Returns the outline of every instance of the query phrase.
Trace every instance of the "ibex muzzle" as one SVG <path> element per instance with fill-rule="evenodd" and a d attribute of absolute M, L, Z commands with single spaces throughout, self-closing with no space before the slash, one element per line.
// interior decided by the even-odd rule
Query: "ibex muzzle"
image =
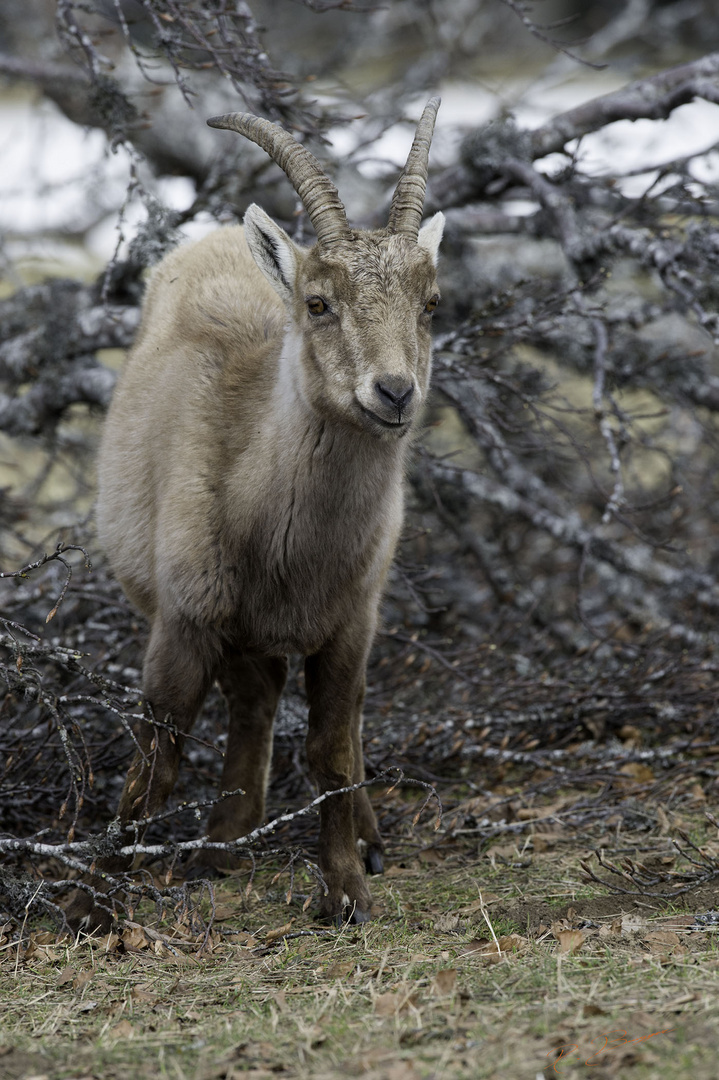
<path fill-rule="evenodd" d="M 281 128 L 241 113 L 211 119 L 210 126 L 234 129 L 261 146 L 281 165 L 306 207 L 319 241 L 313 249 L 302 249 L 255 204 L 246 211 L 243 228 L 229 226 L 172 253 L 156 268 L 147 292 L 142 326 L 115 394 L 100 450 L 98 521 L 101 541 L 128 596 L 150 619 L 151 631 L 142 674 L 147 714 L 175 730 L 143 723 L 136 730 L 140 749 L 130 769 L 118 810 L 123 823 L 157 813 L 175 784 L 184 740 L 214 679 L 219 682 L 229 707 L 230 725 L 221 784 L 224 791 L 245 790 L 217 804 L 209 819 L 209 840 L 223 843 L 243 836 L 263 820 L 274 714 L 285 682 L 288 652 L 304 655 L 309 712 L 306 754 L 320 792 L 349 787 L 364 779 L 361 724 L 367 658 L 375 633 L 382 590 L 402 524 L 404 471 L 408 439 L 426 399 L 431 367 L 430 322 L 439 297 L 434 269 L 444 221 L 440 213 L 420 229 L 430 142 L 439 101 L 433 98 L 424 111 L 384 230 L 351 230 L 337 192 L 314 157 Z M 383 847 L 366 789 L 327 798 L 320 810 L 319 864 L 328 888 L 321 905 L 324 916 L 365 921 L 372 906 L 359 851 L 372 872 L 381 872 Z M 76 925 L 103 921 L 78 896 L 69 911 Z M 126 868 L 122 860 L 105 860 L 105 871 Z"/>
<path fill-rule="evenodd" d="M 375 384 L 375 389 L 382 411 L 393 417 L 389 421 L 386 417 L 383 422 L 395 425 L 406 423 L 411 419 L 408 408 L 413 397 L 415 389 L 414 383 L 402 376 L 383 374 Z"/>

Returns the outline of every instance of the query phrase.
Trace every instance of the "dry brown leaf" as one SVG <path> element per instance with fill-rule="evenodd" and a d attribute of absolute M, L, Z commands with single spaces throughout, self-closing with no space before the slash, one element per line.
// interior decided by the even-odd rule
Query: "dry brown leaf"
<path fill-rule="evenodd" d="M 536 833 L 532 837 L 532 845 L 535 853 L 543 853 L 549 850 L 555 846 L 559 838 L 557 834 L 549 833 L 544 834 Z"/>
<path fill-rule="evenodd" d="M 57 986 L 63 986 L 72 983 L 77 974 L 77 969 L 71 965 L 66 965 L 61 971 L 58 979 Z"/>
<path fill-rule="evenodd" d="M 132 949 L 139 950 L 147 948 L 150 944 L 149 939 L 144 929 L 139 926 L 124 927 L 122 936 L 123 944 L 126 949 Z"/>
<path fill-rule="evenodd" d="M 241 932 L 237 934 L 233 934 L 232 939 L 232 944 L 239 945 L 249 948 L 253 948 L 259 945 L 259 941 L 251 934 L 246 932 Z"/>
<path fill-rule="evenodd" d="M 135 1033 L 133 1026 L 127 1018 L 120 1021 L 110 1029 L 109 1034 L 113 1037 L 118 1039 L 123 1038 L 131 1038 Z"/>
<path fill-rule="evenodd" d="M 33 936 L 36 944 L 44 946 L 51 945 L 57 945 L 58 943 L 57 935 L 48 931 L 38 931 Z"/>
<path fill-rule="evenodd" d="M 214 921 L 224 921 L 238 915 L 238 909 L 237 905 L 225 904 L 216 904 L 213 915 Z"/>
<path fill-rule="evenodd" d="M 114 952 L 118 947 L 120 940 L 118 933 L 112 932 L 100 938 L 93 938 L 93 943 L 96 953 L 100 952 L 104 954 L 108 954 Z"/>
<path fill-rule="evenodd" d="M 440 852 L 433 848 L 432 848 L 419 852 L 419 859 L 421 863 L 431 865 L 436 865 L 444 862 L 444 857 Z"/>
<path fill-rule="evenodd" d="M 387 1080 L 419 1080 L 420 1074 L 411 1061 L 400 1060 L 388 1067 L 385 1073 Z"/>
<path fill-rule="evenodd" d="M 43 932 L 39 934 L 30 936 L 27 946 L 21 956 L 21 958 L 24 962 L 33 961 L 40 964 L 55 963 L 65 955 L 65 950 L 60 946 L 52 946 L 43 942 L 48 939 L 55 941 L 54 936 Z"/>
<path fill-rule="evenodd" d="M 284 936 L 290 932 L 295 920 L 293 917 L 289 922 L 273 930 L 268 931 L 265 936 L 265 942 L 268 943 L 276 940 Z"/>
<path fill-rule="evenodd" d="M 609 924 L 602 924 L 599 929 L 598 936 L 603 939 L 620 936 L 622 931 L 622 922 L 621 918 L 616 918 Z"/>
<path fill-rule="evenodd" d="M 630 762 L 620 767 L 619 772 L 625 776 L 641 783 L 647 783 L 654 780 L 654 772 L 648 765 L 638 762 Z"/>
<path fill-rule="evenodd" d="M 566 930 L 553 928 L 552 933 L 559 943 L 559 949 L 560 953 L 575 953 L 582 947 L 586 940 L 585 934 L 580 930 Z"/>
<path fill-rule="evenodd" d="M 658 930 L 646 935 L 645 941 L 651 952 L 663 962 L 669 962 L 669 958 L 676 959 L 686 954 L 687 950 L 676 933 L 670 930 Z"/>
<path fill-rule="evenodd" d="M 523 951 L 528 945 L 527 939 L 517 934 L 509 934 L 499 938 L 497 942 L 486 938 L 476 939 L 465 946 L 465 950 L 461 955 L 475 955 L 489 963 L 497 963 L 505 959 L 510 955 Z"/>
<path fill-rule="evenodd" d="M 507 935 L 501 936 L 498 943 L 500 948 L 503 953 L 524 951 L 528 946 L 528 939 L 518 934 L 513 933 Z"/>
<path fill-rule="evenodd" d="M 341 961 L 330 964 L 324 971 L 325 977 L 329 979 L 342 979 L 352 973 L 356 965 L 354 961 Z"/>
<path fill-rule="evenodd" d="M 381 1016 L 388 1016 L 395 1015 L 399 1007 L 399 999 L 397 994 L 393 992 L 388 992 L 377 996 L 374 1001 L 374 1011 Z"/>
<path fill-rule="evenodd" d="M 93 969 L 86 969 L 78 972 L 72 983 L 74 990 L 79 991 L 83 989 L 91 980 L 95 973 Z"/>
<path fill-rule="evenodd" d="M 416 992 L 410 991 L 399 992 L 395 991 L 390 991 L 376 996 L 374 1000 L 374 1009 L 377 1014 L 381 1016 L 392 1016 L 405 1011 L 418 1000 Z"/>
<path fill-rule="evenodd" d="M 492 861 L 499 859 L 503 861 L 516 859 L 518 854 L 516 844 L 512 843 L 505 843 L 503 844 L 496 844 L 489 847 L 486 852 L 486 856 Z"/>
<path fill-rule="evenodd" d="M 681 944 L 681 941 L 677 933 L 671 930 L 659 930 L 650 932 L 646 935 L 645 940 L 650 947 L 659 946 L 664 949 L 668 946 L 673 947 Z"/>
<path fill-rule="evenodd" d="M 454 991 L 457 980 L 457 969 L 453 968 L 446 968 L 438 971 L 435 976 L 432 983 L 432 988 L 435 993 L 441 996 L 450 994 Z"/>

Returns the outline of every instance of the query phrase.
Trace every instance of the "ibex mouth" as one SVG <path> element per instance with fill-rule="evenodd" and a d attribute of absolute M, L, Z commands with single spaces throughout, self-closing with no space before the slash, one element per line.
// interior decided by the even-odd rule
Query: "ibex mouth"
<path fill-rule="evenodd" d="M 387 429 L 398 430 L 409 426 L 411 420 L 400 420 L 392 422 L 384 419 L 358 402 L 360 406 L 361 411 L 374 422 Z"/>

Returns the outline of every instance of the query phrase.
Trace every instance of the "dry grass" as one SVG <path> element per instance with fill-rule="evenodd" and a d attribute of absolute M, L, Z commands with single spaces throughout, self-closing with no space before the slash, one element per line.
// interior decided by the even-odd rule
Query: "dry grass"
<path fill-rule="evenodd" d="M 207 938 L 180 924 L 155 924 L 147 912 L 106 940 L 71 943 L 34 929 L 22 947 L 9 935 L 0 948 L 0 1075 L 4 1078 L 175 1078 L 193 1080 L 239 1077 L 335 1078 L 350 1076 L 387 1080 L 565 1076 L 714 1080 L 719 993 L 719 956 L 712 931 L 692 929 L 695 915 L 719 904 L 719 890 L 708 886 L 674 906 L 648 898 L 611 897 L 583 881 L 580 862 L 592 848 L 591 837 L 569 836 L 478 854 L 450 840 L 390 867 L 384 878 L 375 880 L 376 918 L 371 924 L 334 931 L 315 923 L 298 894 L 287 904 L 283 884 L 268 867 L 259 873 L 248 896 L 231 877 L 216 888 L 216 920 Z M 707 830 L 698 817 L 692 824 L 696 834 Z"/>

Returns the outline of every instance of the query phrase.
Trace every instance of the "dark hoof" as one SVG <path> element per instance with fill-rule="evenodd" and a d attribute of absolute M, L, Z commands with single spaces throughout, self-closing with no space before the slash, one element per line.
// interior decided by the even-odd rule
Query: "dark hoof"
<path fill-rule="evenodd" d="M 378 875 L 384 872 L 383 850 L 377 845 L 369 845 L 366 851 L 364 861 L 367 872 L 372 875 Z"/>
<path fill-rule="evenodd" d="M 344 903 L 338 912 L 336 904 L 330 905 L 324 900 L 320 917 L 326 920 L 333 926 L 338 929 L 347 924 L 353 924 L 358 925 L 372 920 L 371 908 L 371 899 L 367 894 L 362 902 L 350 902 L 345 894 L 343 899 Z"/>
<path fill-rule="evenodd" d="M 372 917 L 371 912 L 355 905 L 352 907 L 346 907 L 342 914 L 336 914 L 330 918 L 331 924 L 338 930 L 347 924 L 352 925 L 357 925 L 371 921 Z"/>

